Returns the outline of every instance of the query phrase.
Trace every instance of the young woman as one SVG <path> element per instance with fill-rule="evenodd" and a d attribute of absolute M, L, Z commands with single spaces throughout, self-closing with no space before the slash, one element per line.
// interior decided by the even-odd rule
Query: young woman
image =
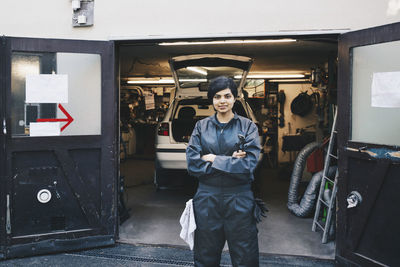
<path fill-rule="evenodd" d="M 219 77 L 211 81 L 208 92 L 208 97 L 213 103 L 216 114 L 197 122 L 190 139 L 186 152 L 189 173 L 199 178 L 199 187 L 193 199 L 195 218 L 197 227 L 194 238 L 194 258 L 195 266 L 219 266 L 222 250 L 226 241 L 227 241 L 233 266 L 258 266 L 259 259 L 258 242 L 256 223 L 253 213 L 255 205 L 254 198 L 251 188 L 251 183 L 254 179 L 253 173 L 256 167 L 261 148 L 260 146 L 257 126 L 249 119 L 239 116 L 232 111 L 233 106 L 238 93 L 236 85 L 232 79 L 225 77 Z M 240 140 L 244 137 L 244 141 L 240 147 Z"/>

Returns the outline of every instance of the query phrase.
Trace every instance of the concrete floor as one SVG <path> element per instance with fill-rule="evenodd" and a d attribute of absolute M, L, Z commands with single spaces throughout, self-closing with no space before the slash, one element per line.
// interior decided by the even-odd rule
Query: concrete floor
<path fill-rule="evenodd" d="M 153 185 L 153 161 L 145 160 L 128 160 L 121 165 L 121 175 L 125 175 L 125 183 L 128 187 L 125 196 L 125 200 L 130 211 L 130 218 L 120 226 L 120 241 L 132 244 L 142 244 L 187 246 L 179 237 L 180 228 L 179 221 L 180 215 L 185 206 L 185 202 L 191 198 L 193 191 L 190 187 L 166 190 L 156 191 Z M 258 224 L 259 234 L 259 247 L 261 253 L 291 255 L 308 256 L 326 259 L 333 259 L 335 252 L 335 243 L 332 241 L 326 244 L 321 244 L 321 233 L 311 232 L 312 218 L 299 218 L 290 213 L 286 207 L 289 180 L 278 177 L 277 170 L 263 168 L 260 175 L 261 179 L 259 183 L 260 195 L 266 203 L 270 211 L 267 218 Z"/>

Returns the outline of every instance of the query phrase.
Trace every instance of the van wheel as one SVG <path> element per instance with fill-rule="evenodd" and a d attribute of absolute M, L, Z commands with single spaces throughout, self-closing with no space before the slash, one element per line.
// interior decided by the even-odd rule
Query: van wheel
<path fill-rule="evenodd" d="M 159 187 L 157 180 L 158 181 L 157 177 L 158 179 L 158 173 L 156 169 L 155 168 L 154 173 L 153 181 L 155 188 L 155 190 L 158 191 L 160 190 Z"/>
<path fill-rule="evenodd" d="M 159 188 L 158 184 L 155 184 L 155 191 L 158 192 L 160 191 L 160 186 Z"/>
<path fill-rule="evenodd" d="M 156 168 L 154 172 L 154 183 L 156 191 L 160 191 L 160 189 L 162 189 L 165 182 L 165 171 L 159 168 Z"/>

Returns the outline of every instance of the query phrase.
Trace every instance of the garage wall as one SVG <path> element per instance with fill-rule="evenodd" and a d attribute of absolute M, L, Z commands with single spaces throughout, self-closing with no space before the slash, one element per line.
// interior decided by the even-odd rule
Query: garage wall
<path fill-rule="evenodd" d="M 279 84 L 279 90 L 283 90 L 285 93 L 286 99 L 284 107 L 284 111 L 285 125 L 282 129 L 278 127 L 278 146 L 279 144 L 278 159 L 279 163 L 294 161 L 296 158 L 297 152 L 282 152 L 282 136 L 290 134 L 295 134 L 297 128 L 303 128 L 309 125 L 318 123 L 318 117 L 315 112 L 315 109 L 309 114 L 304 117 L 297 115 L 292 114 L 290 107 L 290 105 L 294 98 L 301 92 L 307 91 L 308 95 L 312 93 L 312 91 L 308 89 L 311 88 L 311 84 Z M 319 129 L 317 129 L 317 137 L 321 138 L 321 133 Z M 311 128 L 308 130 L 312 131 L 316 128 Z M 289 132 L 289 122 L 290 126 L 291 130 Z M 292 153 L 292 158 L 290 158 L 290 153 Z"/>
<path fill-rule="evenodd" d="M 42 0 L 38 1 L 24 0 L 17 1 L 2 1 L 1 5 L 2 13 L 0 17 L 0 34 L 8 36 L 101 40 L 116 39 L 190 37 L 205 37 L 262 35 L 304 33 L 327 31 L 353 30 L 391 23 L 400 21 L 400 0 L 328 0 L 324 1 L 316 0 L 291 1 L 285 0 L 278 1 L 250 0 L 245 2 L 237 0 L 222 0 L 218 1 L 210 0 L 197 1 L 177 0 L 172 1 L 158 0 L 139 1 L 135 0 L 119 0 L 115 1 L 95 0 L 94 9 L 94 26 L 82 28 L 72 28 L 71 23 L 72 13 L 71 0 Z"/>

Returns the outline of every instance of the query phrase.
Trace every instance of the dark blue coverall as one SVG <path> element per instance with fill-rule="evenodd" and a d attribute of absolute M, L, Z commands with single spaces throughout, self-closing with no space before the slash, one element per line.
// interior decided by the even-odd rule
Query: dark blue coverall
<path fill-rule="evenodd" d="M 254 267 L 259 265 L 258 232 L 253 212 L 255 204 L 253 194 L 251 190 L 251 183 L 254 179 L 253 173 L 256 167 L 261 149 L 257 126 L 249 119 L 234 114 L 234 118 L 227 123 L 223 124 L 218 121 L 215 114 L 196 123 L 186 151 L 189 174 L 198 177 L 199 187 L 193 199 L 195 218 L 197 227 L 194 239 L 194 258 L 195 266 L 219 266 L 222 250 L 226 241 L 227 241 L 233 266 L 249 266 Z M 238 148 L 234 146 L 239 142 L 238 133 L 245 136 L 244 150 L 247 155 L 243 158 L 232 157 L 233 152 Z M 214 162 L 205 161 L 201 159 L 204 154 L 216 154 Z"/>

